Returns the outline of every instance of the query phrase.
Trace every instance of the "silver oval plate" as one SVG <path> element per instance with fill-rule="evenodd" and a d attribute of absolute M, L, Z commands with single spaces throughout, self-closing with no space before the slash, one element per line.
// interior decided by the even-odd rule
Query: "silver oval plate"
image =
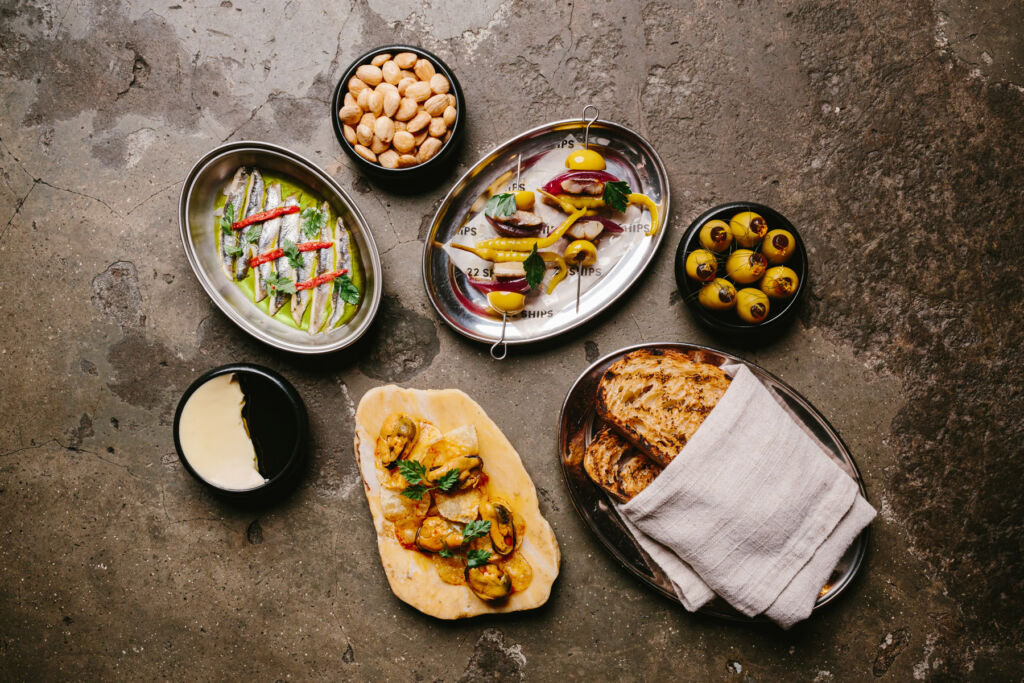
<path fill-rule="evenodd" d="M 733 363 L 746 365 L 764 384 L 780 404 L 843 470 L 857 482 L 861 492 L 866 497 L 864 485 L 854 460 L 840 437 L 823 416 L 801 395 L 775 376 L 750 362 L 720 351 L 696 345 L 677 343 L 648 343 L 620 349 L 598 360 L 585 370 L 569 390 L 560 414 L 558 430 L 558 450 L 564 478 L 572 502 L 577 512 L 612 556 L 637 577 L 658 592 L 674 601 L 679 602 L 667 577 L 635 540 L 623 523 L 607 494 L 591 481 L 582 467 L 583 452 L 597 430 L 595 403 L 598 385 L 608 367 L 627 353 L 643 348 L 675 349 L 689 355 L 693 360 L 718 365 Z M 815 610 L 832 601 L 845 590 L 862 566 L 868 542 L 868 529 L 864 529 L 842 557 L 816 601 Z M 751 619 L 739 613 L 721 599 L 717 598 L 699 611 L 704 614 L 722 618 L 758 622 L 764 618 Z"/>
<path fill-rule="evenodd" d="M 181 237 L 187 258 L 201 285 L 217 306 L 239 327 L 254 337 L 276 348 L 303 354 L 321 354 L 342 349 L 356 342 L 367 330 L 378 310 L 382 291 L 382 270 L 377 248 L 365 219 L 347 194 L 330 176 L 304 157 L 282 147 L 258 141 L 244 141 L 225 144 L 209 152 L 192 167 L 184 183 L 179 204 L 179 222 Z M 334 330 L 315 335 L 288 326 L 268 316 L 245 297 L 241 289 L 227 278 L 220 267 L 215 242 L 216 220 L 214 216 L 215 201 L 239 166 L 254 166 L 294 179 L 312 190 L 329 203 L 351 232 L 359 250 L 365 272 L 365 285 L 363 301 L 354 317 Z"/>
<path fill-rule="evenodd" d="M 559 149 L 570 150 L 581 146 L 586 121 L 574 119 L 549 123 L 525 132 L 494 149 L 478 161 L 452 188 L 435 214 L 423 251 L 423 279 L 428 296 L 441 318 L 457 332 L 471 339 L 483 342 L 496 342 L 502 338 L 502 319 L 486 313 L 484 296 L 468 284 L 466 271 L 456 266 L 445 246 L 458 237 L 471 245 L 470 222 L 479 215 L 491 191 L 512 190 L 519 158 L 526 170 L 543 154 Z M 630 129 L 608 121 L 595 121 L 590 128 L 589 144 L 608 158 L 610 171 L 629 180 L 632 191 L 648 195 L 658 206 L 661 224 L 655 235 L 622 242 L 613 263 L 582 292 L 577 313 L 575 275 L 570 275 L 559 287 L 559 291 L 572 293 L 542 310 L 527 310 L 521 317 L 508 320 L 503 339 L 508 345 L 520 345 L 551 338 L 583 324 L 609 307 L 635 283 L 650 263 L 667 231 L 665 224 L 670 210 L 670 193 L 667 174 L 659 156 L 645 139 Z M 628 225 L 631 236 L 643 236 L 644 225 Z"/>

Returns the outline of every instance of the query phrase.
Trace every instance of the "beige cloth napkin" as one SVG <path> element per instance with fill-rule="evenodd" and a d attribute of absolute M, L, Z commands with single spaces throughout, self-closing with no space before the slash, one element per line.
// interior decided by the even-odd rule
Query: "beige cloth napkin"
<path fill-rule="evenodd" d="M 860 494 L 856 484 L 775 400 L 768 390 L 745 366 L 737 368 L 728 390 L 680 453 L 650 486 L 628 503 L 618 507 L 638 541 L 668 575 L 687 609 L 697 609 L 717 594 L 746 616 L 764 614 L 785 628 L 809 616 L 822 586 L 850 544 L 877 513 Z"/>

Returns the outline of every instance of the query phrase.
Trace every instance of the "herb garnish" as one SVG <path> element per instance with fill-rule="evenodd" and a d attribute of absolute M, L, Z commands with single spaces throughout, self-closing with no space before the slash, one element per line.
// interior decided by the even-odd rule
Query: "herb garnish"
<path fill-rule="evenodd" d="M 466 552 L 467 545 L 473 540 L 489 533 L 491 522 L 483 520 L 475 520 L 467 523 L 462 532 L 462 545 L 454 549 L 444 547 L 438 554 L 442 557 L 446 558 L 461 557 L 468 568 L 473 568 L 485 564 L 492 555 L 491 551 L 483 549 L 471 549 Z"/>
<path fill-rule="evenodd" d="M 354 305 L 358 304 L 360 299 L 360 293 L 358 289 L 354 284 L 348 275 L 342 275 L 334 279 L 334 286 L 338 293 L 339 298 L 346 303 Z"/>
<path fill-rule="evenodd" d="M 246 232 L 244 238 L 244 242 L 250 244 L 255 244 L 258 240 L 262 231 L 262 224 L 258 224 L 250 227 Z"/>
<path fill-rule="evenodd" d="M 523 264 L 526 275 L 526 280 L 531 290 L 541 283 L 544 276 L 546 265 L 542 257 L 539 256 L 536 243 L 534 243 L 533 248 L 530 254 Z"/>
<path fill-rule="evenodd" d="M 424 494 L 428 491 L 435 488 L 445 492 L 452 490 L 458 482 L 459 470 L 454 469 L 446 473 L 435 483 L 428 481 L 426 477 L 426 469 L 423 464 L 415 460 L 400 460 L 397 464 L 398 471 L 410 485 L 401 494 L 413 500 L 421 500 Z"/>
<path fill-rule="evenodd" d="M 283 277 L 277 273 L 272 273 L 265 278 L 265 283 L 268 293 L 272 296 L 276 296 L 286 294 L 295 294 L 295 282 Z"/>
<path fill-rule="evenodd" d="M 319 235 L 326 221 L 326 215 L 321 211 L 312 207 L 306 207 L 300 214 L 303 220 L 302 231 L 304 235 L 307 239 L 312 239 Z"/>
<path fill-rule="evenodd" d="M 219 224 L 221 231 L 223 235 L 232 235 L 233 233 L 231 226 L 235 221 L 234 212 L 234 205 L 229 203 L 224 206 L 223 214 L 220 219 Z"/>
<path fill-rule="evenodd" d="M 605 184 L 602 199 L 606 205 L 621 213 L 625 211 L 628 203 L 627 196 L 632 192 L 627 182 L 623 181 L 610 181 Z"/>
<path fill-rule="evenodd" d="M 283 240 L 281 247 L 292 268 L 299 268 L 303 266 L 303 262 L 297 245 L 293 242 L 289 240 Z"/>
<path fill-rule="evenodd" d="M 234 245 L 225 245 L 224 250 L 227 255 L 234 257 L 238 257 L 242 255 L 245 250 L 244 246 L 236 244 Z"/>
<path fill-rule="evenodd" d="M 515 195 L 512 193 L 501 193 L 492 196 L 486 203 L 484 212 L 486 216 L 493 218 L 503 218 L 511 216 L 515 213 L 516 209 Z"/>

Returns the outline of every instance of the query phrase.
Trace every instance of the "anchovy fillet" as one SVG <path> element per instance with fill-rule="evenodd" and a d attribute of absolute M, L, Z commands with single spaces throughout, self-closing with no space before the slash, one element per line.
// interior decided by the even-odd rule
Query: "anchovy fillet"
<path fill-rule="evenodd" d="M 296 244 L 300 241 L 300 213 L 288 214 L 282 218 L 279 240 L 279 245 L 283 247 L 285 242 L 289 241 Z M 287 256 L 283 256 L 277 260 L 276 271 L 281 278 L 296 282 L 296 270 L 291 264 Z M 271 316 L 275 315 L 282 306 L 289 295 L 278 292 L 271 300 L 269 304 L 269 312 Z M 285 206 L 299 206 L 299 200 L 294 194 L 285 199 Z"/>
<path fill-rule="evenodd" d="M 310 334 L 317 334 L 321 329 L 326 319 L 326 312 L 327 304 L 330 298 L 330 293 L 334 288 L 333 281 L 318 286 L 313 289 L 311 299 L 311 312 L 308 330 Z M 333 270 L 334 254 L 333 247 L 317 250 L 317 263 L 315 273 L 319 276 Z M 324 242 L 331 241 L 331 226 L 328 217 L 329 206 L 325 201 L 321 208 L 326 220 L 321 229 L 319 239 Z"/>
<path fill-rule="evenodd" d="M 302 319 L 310 300 L 310 290 L 297 291 L 292 297 L 291 304 L 291 315 L 296 324 L 301 324 Z M 315 252 L 300 252 L 300 264 L 296 270 L 296 274 L 295 279 L 297 283 L 307 280 L 312 276 L 316 254 Z"/>
<path fill-rule="evenodd" d="M 239 218 L 248 217 L 262 210 L 264 198 L 264 180 L 258 169 L 252 172 L 244 215 Z M 254 227 L 262 230 L 262 223 L 238 231 L 237 239 L 244 252 L 236 259 L 234 267 L 234 276 L 236 280 L 244 280 L 248 273 L 253 250 L 253 245 L 245 241 L 245 234 Z"/>
<path fill-rule="evenodd" d="M 236 172 L 232 180 L 223 192 L 227 198 L 225 203 L 224 214 L 228 212 L 228 206 L 232 207 L 233 222 L 239 220 L 241 216 L 241 212 L 245 202 L 249 176 L 249 171 L 241 166 Z M 238 238 L 236 231 L 228 229 L 229 234 L 225 234 L 221 228 L 218 219 L 217 226 L 219 237 L 219 254 L 224 272 L 229 279 L 234 279 L 234 268 L 235 258 L 231 252 L 238 244 Z"/>
<path fill-rule="evenodd" d="M 257 245 L 256 255 L 263 254 L 276 247 L 281 225 L 281 218 L 275 218 L 264 223 Z M 269 275 L 274 272 L 274 261 L 269 261 L 258 266 L 254 284 L 254 302 L 260 302 L 267 296 L 266 285 L 266 280 Z M 267 188 L 265 210 L 271 210 L 282 206 L 280 183 L 274 183 Z"/>
<path fill-rule="evenodd" d="M 348 269 L 350 278 L 352 273 L 352 261 L 350 251 L 350 243 L 351 237 L 340 216 L 336 222 L 334 242 L 334 266 L 335 270 Z M 339 298 L 337 287 L 332 286 L 330 297 L 333 308 L 326 329 L 329 330 L 335 327 L 345 310 L 345 302 Z"/>

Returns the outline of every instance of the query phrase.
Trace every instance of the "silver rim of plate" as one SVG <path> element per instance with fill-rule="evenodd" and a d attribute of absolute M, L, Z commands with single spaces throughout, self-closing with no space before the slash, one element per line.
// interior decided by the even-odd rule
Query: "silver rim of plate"
<path fill-rule="evenodd" d="M 442 319 L 462 336 L 481 342 L 498 342 L 502 334 L 502 318 L 479 315 L 469 310 L 459 301 L 454 291 L 454 267 L 441 244 L 446 243 L 473 214 L 471 208 L 488 186 L 508 170 L 515 171 L 518 154 L 525 160 L 546 151 L 550 151 L 571 132 L 581 138 L 587 122 L 581 119 L 570 119 L 548 123 L 525 132 L 501 144 L 485 155 L 457 181 L 437 210 L 424 244 L 422 270 L 424 285 L 431 303 Z M 597 119 L 590 128 L 590 144 L 618 154 L 634 168 L 640 187 L 633 190 L 646 194 L 658 205 L 661 223 L 654 238 L 641 240 L 622 257 L 618 263 L 580 298 L 579 314 L 570 306 L 553 314 L 553 325 L 539 333 L 524 335 L 510 318 L 504 337 L 506 345 L 520 345 L 549 339 L 584 324 L 605 310 L 627 292 L 646 270 L 665 236 L 670 209 L 670 191 L 667 173 L 661 159 L 650 144 L 639 134 L 619 124 Z"/>
<path fill-rule="evenodd" d="M 353 344 L 367 331 L 377 312 L 382 294 L 382 271 L 379 253 L 367 222 L 353 201 L 337 182 L 308 159 L 283 147 L 259 141 L 239 141 L 221 145 L 206 154 L 193 165 L 184 182 L 179 203 L 179 220 L 180 234 L 187 258 L 198 280 L 210 298 L 235 324 L 254 337 L 274 347 L 299 354 L 319 354 L 340 350 Z M 358 247 L 365 275 L 364 299 L 354 317 L 336 329 L 316 335 L 289 327 L 269 317 L 244 296 L 241 290 L 225 277 L 215 261 L 213 205 L 217 193 L 228 181 L 236 169 L 241 165 L 261 167 L 293 178 L 306 185 L 330 203 L 349 228 Z"/>
<path fill-rule="evenodd" d="M 608 552 L 628 570 L 653 589 L 675 602 L 679 601 L 666 576 L 637 543 L 624 525 L 607 495 L 588 478 L 582 466 L 582 453 L 594 434 L 597 420 L 594 406 L 598 383 L 609 366 L 627 353 L 644 348 L 670 348 L 689 354 L 691 358 L 716 365 L 736 363 L 745 365 L 760 379 L 783 407 L 856 482 L 866 499 L 866 491 L 857 466 L 841 438 L 824 417 L 792 387 L 759 366 L 727 353 L 698 345 L 667 342 L 655 342 L 626 347 L 603 357 L 588 367 L 569 389 L 560 414 L 558 429 L 558 451 L 564 479 L 574 508 Z M 857 538 L 841 559 L 816 602 L 814 609 L 819 609 L 835 599 L 847 588 L 861 568 L 865 557 L 869 533 L 868 527 Z M 749 618 L 739 613 L 722 600 L 717 598 L 698 612 L 721 618 L 745 621 L 765 621 L 763 617 Z"/>

